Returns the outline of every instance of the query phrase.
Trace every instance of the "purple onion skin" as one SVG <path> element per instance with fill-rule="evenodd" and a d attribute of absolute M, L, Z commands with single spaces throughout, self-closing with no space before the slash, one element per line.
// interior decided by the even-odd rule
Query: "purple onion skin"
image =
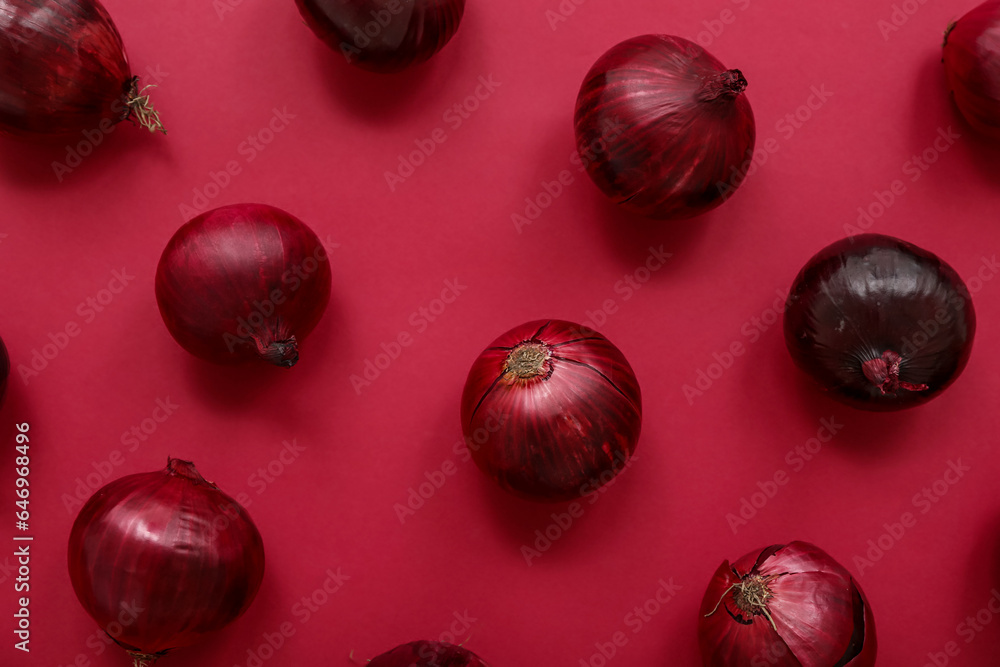
<path fill-rule="evenodd" d="M 193 355 L 220 364 L 263 361 L 289 368 L 297 362 L 301 340 L 318 324 L 330 298 L 331 274 L 329 258 L 316 234 L 302 222 L 279 208 L 260 204 L 236 204 L 207 211 L 188 222 L 175 233 L 162 254 L 156 274 L 155 289 L 161 315 L 173 338 Z"/>
<path fill-rule="evenodd" d="M 368 663 L 366 667 L 490 667 L 487 663 L 470 651 L 459 646 L 441 642 L 420 640 L 408 643 L 400 646 L 373 659 Z"/>
<path fill-rule="evenodd" d="M 987 136 L 1000 140 L 1000 0 L 989 0 L 973 9 L 950 26 L 946 32 L 943 50 L 943 62 L 948 82 L 956 105 L 963 116 L 974 129 Z"/>
<path fill-rule="evenodd" d="M 840 240 L 817 253 L 796 276 L 785 308 L 784 327 L 785 342 L 795 364 L 816 380 L 831 397 L 855 408 L 874 411 L 892 411 L 915 406 L 933 399 L 958 377 L 970 357 L 975 329 L 975 313 L 968 289 L 955 271 L 935 255 L 899 239 L 879 234 L 866 234 Z M 898 354 L 898 377 L 881 360 Z"/>
<path fill-rule="evenodd" d="M 656 219 L 682 219 L 700 215 L 724 202 L 744 180 L 747 162 L 752 156 L 756 134 L 753 113 L 744 91 L 747 83 L 740 70 L 727 70 L 718 60 L 695 43 L 679 37 L 664 35 L 646 35 L 629 39 L 611 48 L 596 62 L 585 77 L 577 98 L 574 121 L 577 145 L 581 160 L 594 183 L 619 206 L 635 214 Z"/>
<path fill-rule="evenodd" d="M 443 48 L 456 33 L 464 13 L 465 0 L 295 0 L 301 15 L 314 34 L 351 64 L 369 71 L 383 73 L 397 72 L 427 60 Z"/>
<path fill-rule="evenodd" d="M 130 103 L 138 96 L 137 81 L 130 72 L 121 37 L 105 8 L 96 0 L 0 0 L 0 25 L 4 26 L 0 35 L 0 132 L 29 140 L 77 134 L 85 130 L 105 130 L 130 116 Z M 150 129 L 163 131 L 155 115 L 146 122 L 137 121 Z"/>
<path fill-rule="evenodd" d="M 115 641 L 128 651 L 155 657 L 173 648 L 189 645 L 229 624 L 247 610 L 263 581 L 264 553 L 260 534 L 244 508 L 210 482 L 205 481 L 190 462 L 170 459 L 165 470 L 130 475 L 110 482 L 95 493 L 82 508 L 71 530 L 68 551 L 70 579 L 81 604 L 102 629 L 115 628 Z M 130 610 L 123 623 L 120 619 L 124 608 Z"/>
<path fill-rule="evenodd" d="M 550 502 L 572 500 L 596 491 L 623 469 L 635 450 L 641 427 L 641 393 L 634 373 L 624 356 L 606 337 L 573 323 L 557 320 L 538 320 L 518 326 L 496 339 L 474 362 L 463 390 L 461 415 L 463 431 L 472 456 L 478 467 L 507 491 L 532 501 Z M 518 375 L 509 364 L 510 357 L 534 346 L 549 355 L 538 370 Z"/>

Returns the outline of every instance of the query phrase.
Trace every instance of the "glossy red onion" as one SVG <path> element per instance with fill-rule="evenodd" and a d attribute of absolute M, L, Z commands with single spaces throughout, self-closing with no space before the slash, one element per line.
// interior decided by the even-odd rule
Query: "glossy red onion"
<path fill-rule="evenodd" d="M 110 637 L 131 655 L 136 667 L 148 666 L 168 651 L 190 645 L 230 624 L 247 610 L 261 585 L 264 569 L 264 554 L 261 536 L 243 507 L 199 474 L 192 463 L 171 458 L 163 471 L 124 476 L 103 486 L 85 503 L 71 529 L 68 552 L 69 572 L 76 595 L 87 612 Z"/>
<path fill-rule="evenodd" d="M 204 212 L 181 227 L 170 240 L 160 259 L 154 287 L 162 318 L 175 341 L 194 355 L 220 364 L 260 360 L 289 368 L 297 362 L 301 342 L 318 323 L 330 299 L 331 273 L 327 252 L 315 233 L 297 218 L 275 207 L 259 204 L 236 204 Z"/>
<path fill-rule="evenodd" d="M 374 72 L 395 72 L 427 60 L 443 48 L 457 31 L 464 12 L 465 0 L 295 0 L 300 13 L 315 35 L 352 65 Z"/>
<path fill-rule="evenodd" d="M 872 667 L 875 663 L 877 645 L 874 619 L 871 608 L 861 588 L 846 569 L 818 547 L 805 542 L 797 541 L 752 552 L 731 564 L 725 560 L 712 577 L 701 604 L 698 631 L 704 667 L 743 667 L 761 665 L 776 667 Z"/>
<path fill-rule="evenodd" d="M 96 0 L 0 0 L 0 132 L 26 138 L 80 134 L 86 131 L 107 133 L 118 122 L 128 119 L 152 131 L 165 131 L 137 77 L 131 73 L 120 35 L 104 7 Z"/>
<path fill-rule="evenodd" d="M 978 131 L 996 139 L 1000 139 L 1000 0 L 988 0 L 969 12 L 950 26 L 946 32 L 943 50 L 943 61 L 948 83 L 956 105 L 969 124 Z"/>
<path fill-rule="evenodd" d="M 490 667 L 487 663 L 470 651 L 462 647 L 442 642 L 420 640 L 408 643 L 380 655 L 368 662 L 366 667 Z"/>
<path fill-rule="evenodd" d="M 726 69 L 718 60 L 695 43 L 679 37 L 664 35 L 643 35 L 615 45 L 596 62 L 585 77 L 577 99 L 574 119 L 577 145 L 582 163 L 597 186 L 620 207 L 646 217 L 661 219 L 683 219 L 701 214 L 723 203 L 744 180 L 755 143 L 755 121 L 744 91 L 748 83 L 739 69 Z"/>
<path fill-rule="evenodd" d="M 935 397 L 956 379 L 969 360 L 975 329 L 975 312 L 968 290 L 954 269 L 933 254 L 896 238 L 873 233 L 844 239 L 824 248 L 809 261 L 794 280 L 786 306 L 784 325 L 785 342 L 795 364 L 815 379 L 830 396 L 852 407 L 877 411 L 897 410 L 924 403 Z"/>
<path fill-rule="evenodd" d="M 622 470 L 635 450 L 641 427 L 641 395 L 636 378 L 625 356 L 603 335 L 570 322 L 555 320 L 538 320 L 518 326 L 498 337 L 473 363 L 464 388 L 461 409 L 463 431 L 472 456 L 479 468 L 509 492 L 536 501 L 565 501 L 592 493 Z"/>

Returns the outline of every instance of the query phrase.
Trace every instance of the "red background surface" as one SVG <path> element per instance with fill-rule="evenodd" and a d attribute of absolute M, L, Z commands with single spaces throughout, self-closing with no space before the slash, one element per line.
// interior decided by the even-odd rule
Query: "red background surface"
<path fill-rule="evenodd" d="M 160 71 L 155 103 L 171 133 L 162 138 L 122 125 L 59 183 L 50 165 L 66 152 L 1 142 L 0 327 L 15 366 L 5 406 L 0 488 L 0 663 L 17 665 L 126 665 L 118 650 L 98 652 L 94 624 L 77 603 L 66 572 L 66 541 L 75 513 L 63 498 L 116 455 L 111 477 L 161 468 L 168 454 L 188 458 L 231 495 L 244 494 L 267 547 L 267 573 L 249 613 L 213 639 L 161 660 L 167 665 L 240 666 L 283 624 L 295 630 L 265 665 L 351 664 L 413 639 L 447 637 L 457 616 L 475 618 L 457 637 L 496 666 L 601 664 L 595 647 L 622 631 L 628 640 L 609 664 L 697 665 L 696 615 L 705 586 L 718 563 L 772 543 L 802 538 L 820 545 L 857 575 L 876 612 L 881 665 L 922 665 L 954 643 L 950 665 L 988 665 L 1000 649 L 1000 621 L 970 634 L 959 625 L 984 608 L 1000 584 L 1000 504 L 996 482 L 997 293 L 997 151 L 972 134 L 950 105 L 939 60 L 942 30 L 972 3 L 911 1 L 898 29 L 882 34 L 895 5 L 848 0 L 818 6 L 767 0 L 586 2 L 553 28 L 545 12 L 559 10 L 556 0 L 469 3 L 459 34 L 431 63 L 400 75 L 380 76 L 352 70 L 307 31 L 292 2 L 235 2 L 221 18 L 212 3 L 166 0 L 154 4 L 107 0 L 136 72 Z M 643 387 L 645 418 L 635 464 L 529 566 L 522 554 L 559 508 L 532 505 L 501 493 L 460 453 L 459 398 L 467 370 L 482 347 L 514 324 L 545 316 L 594 324 L 626 353 Z M 979 323 L 971 364 L 949 390 L 926 406 L 894 415 L 854 412 L 819 395 L 791 366 L 771 307 L 809 256 L 845 232 L 897 179 L 906 188 L 871 226 L 937 252 L 970 282 Z M 572 109 L 579 84 L 592 62 L 615 42 L 650 31 L 698 37 L 727 65 L 743 69 L 758 128 L 758 146 L 776 146 L 730 202 L 685 224 L 648 223 L 617 212 L 573 165 Z M 276 204 L 308 222 L 333 248 L 334 297 L 295 369 L 220 368 L 189 357 L 165 332 L 152 293 L 158 255 L 196 196 L 230 160 L 241 169 L 207 206 L 246 201 Z M 31 653 L 13 650 L 13 423 L 31 424 Z M 438 127 L 448 139 L 393 193 L 383 176 Z M 448 461 L 458 470 L 403 524 L 393 507 Z M 533 223 L 518 230 L 511 219 L 565 169 L 574 180 Z M 38 375 L 23 380 L 17 370 L 72 321 L 81 329 Z M 414 340 L 368 385 L 355 392 L 351 379 L 404 331 Z M 789 479 L 735 534 L 726 519 L 781 470 Z M 736 342 L 746 349 L 701 395 L 687 401 L 683 389 Z M 501 84 L 457 129 L 444 115 L 474 92 L 482 76 Z M 812 460 L 795 465 L 787 455 L 816 435 L 824 418 L 843 426 Z M 133 452 L 122 435 L 151 417 L 159 399 L 178 406 Z M 951 460 L 970 468 L 936 503 L 915 504 L 914 496 L 941 479 Z M 276 110 L 287 110 L 287 124 L 251 162 L 241 145 L 269 124 Z M 305 620 L 300 601 L 322 588 L 330 570 L 350 578 Z M 681 588 L 635 631 L 633 609 L 654 598 L 662 580 Z M 622 287 L 660 246 L 673 256 L 636 291 Z M 134 279 L 98 313 L 86 307 L 122 268 Z M 267 483 L 256 472 L 277 462 L 287 440 L 305 449 Z M 442 311 L 434 304 L 448 280 L 465 287 Z M 882 536 L 906 511 L 916 520 L 898 539 Z M 858 561 L 880 537 L 890 548 L 863 569 Z M 961 137 L 942 152 L 933 143 L 949 127 Z M 912 159 L 926 150 L 935 163 L 914 173 Z"/>

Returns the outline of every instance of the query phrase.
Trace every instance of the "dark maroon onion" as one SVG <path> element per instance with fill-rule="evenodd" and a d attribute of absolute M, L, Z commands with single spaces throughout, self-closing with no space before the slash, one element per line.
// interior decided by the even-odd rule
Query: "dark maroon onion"
<path fill-rule="evenodd" d="M 520 325 L 498 337 L 473 363 L 464 388 L 461 409 L 462 428 L 472 456 L 479 468 L 509 492 L 536 501 L 565 501 L 592 493 L 622 470 L 634 452 L 641 428 L 641 396 L 636 378 L 624 355 L 603 335 L 570 322 L 555 320 L 539 320 Z"/>
<path fill-rule="evenodd" d="M 128 119 L 152 131 L 165 131 L 136 77 L 131 74 L 120 35 L 104 7 L 96 0 L 0 0 L 0 132 L 25 138 L 77 134 L 84 131 L 107 131 L 116 123 Z"/>
<path fill-rule="evenodd" d="M 490 667 L 487 663 L 470 651 L 462 647 L 442 642 L 420 640 L 401 645 L 392 650 L 382 654 L 368 662 L 367 667 Z"/>
<path fill-rule="evenodd" d="M 264 554 L 261 536 L 243 507 L 199 474 L 192 463 L 171 458 L 163 471 L 129 475 L 106 484 L 85 503 L 73 525 L 67 550 L 71 583 L 84 609 L 115 642 L 130 654 L 136 667 L 147 667 L 168 651 L 190 645 L 234 621 L 248 609 L 260 586 L 264 570 Z"/>
<path fill-rule="evenodd" d="M 699 643 L 705 667 L 754 667 L 765 665 L 776 667 L 874 667 L 877 645 L 874 617 L 870 606 L 861 588 L 848 571 L 824 551 L 809 543 L 795 541 L 785 545 L 775 545 L 748 554 L 731 564 L 725 560 L 715 573 L 704 595 L 699 616 Z"/>
<path fill-rule="evenodd" d="M 936 255 L 896 238 L 873 233 L 843 239 L 818 252 L 800 271 L 793 284 L 786 306 L 784 329 L 786 345 L 796 365 L 815 379 L 833 398 L 857 408 L 878 411 L 896 410 L 922 404 L 934 398 L 957 378 L 969 360 L 975 329 L 975 313 L 969 291 L 957 273 Z"/>
<path fill-rule="evenodd" d="M 464 12 L 465 0 L 295 0 L 300 12 L 314 34 L 351 64 L 366 70 L 383 73 L 400 71 L 414 64 L 426 61 L 444 47 L 457 31 Z"/>
<path fill-rule="evenodd" d="M 743 181 L 755 142 L 755 123 L 750 105 L 743 92 L 748 83 L 739 70 L 725 68 L 718 60 L 695 43 L 679 37 L 664 35 L 645 35 L 630 39 L 611 48 L 596 62 L 585 77 L 577 99 L 574 119 L 577 145 L 582 163 L 593 181 L 613 201 L 630 212 L 656 219 L 683 219 L 701 214 L 723 203 Z"/>
<path fill-rule="evenodd" d="M 948 81 L 956 106 L 972 127 L 985 135 L 1000 139 L 1000 0 L 987 0 L 966 14 L 947 29 L 943 48 L 943 62 Z"/>
<path fill-rule="evenodd" d="M 331 277 L 328 254 L 316 234 L 298 219 L 275 207 L 259 204 L 236 204 L 204 212 L 181 227 L 171 239 L 160 258 L 155 281 L 156 296 L 164 322 L 174 339 L 193 355 L 218 363 L 234 363 L 262 359 L 277 366 L 290 367 L 297 363 L 300 343 L 319 321 L 330 299 Z"/>

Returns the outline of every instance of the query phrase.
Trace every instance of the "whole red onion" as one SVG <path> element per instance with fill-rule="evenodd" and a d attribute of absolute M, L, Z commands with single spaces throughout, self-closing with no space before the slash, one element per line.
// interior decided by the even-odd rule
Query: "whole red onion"
<path fill-rule="evenodd" d="M 878 411 L 896 410 L 922 404 L 934 398 L 958 377 L 970 357 L 975 328 L 975 313 L 968 290 L 955 270 L 933 254 L 889 235 L 865 234 L 840 240 L 817 253 L 796 276 L 788 298 L 784 320 L 784 339 L 795 364 L 815 379 L 833 398 L 857 408 Z"/>
<path fill-rule="evenodd" d="M 987 0 L 950 25 L 946 32 L 943 49 L 943 61 L 950 89 L 957 107 L 972 127 L 984 134 L 1000 140 L 1000 0 Z"/>
<path fill-rule="evenodd" d="M 318 323 L 330 298 L 331 276 L 328 254 L 316 234 L 297 218 L 275 207 L 259 204 L 236 204 L 207 211 L 188 222 L 174 234 L 160 258 L 154 288 L 162 317 L 174 340 L 194 355 L 218 363 L 233 363 L 261 359 L 278 366 L 291 367 L 297 362 L 300 342 Z"/>
<path fill-rule="evenodd" d="M 171 649 L 187 646 L 231 623 L 246 611 L 260 587 L 264 570 L 264 554 L 261 536 L 243 507 L 199 474 L 192 463 L 170 458 L 164 471 L 129 475 L 110 482 L 93 495 L 81 510 L 72 527 L 68 548 L 69 574 L 78 599 L 99 626 L 133 657 L 135 667 L 148 666 Z"/>
<path fill-rule="evenodd" d="M 467 649 L 447 643 L 421 640 L 404 644 L 373 659 L 368 663 L 366 667 L 489 667 L 487 663 Z"/>
<path fill-rule="evenodd" d="M 427 60 L 444 47 L 457 31 L 464 12 L 465 0 L 296 0 L 300 13 L 316 36 L 334 50 L 340 52 L 349 63 L 363 69 L 376 72 L 395 72 Z"/>
<path fill-rule="evenodd" d="M 104 7 L 96 0 L 0 0 L 0 132 L 28 138 L 74 134 L 89 130 L 107 132 L 115 124 L 127 118 L 151 131 L 165 131 L 143 90 L 139 89 L 138 78 L 131 74 L 120 35 Z"/>
<path fill-rule="evenodd" d="M 634 452 L 641 428 L 641 397 L 638 382 L 625 356 L 605 336 L 569 322 L 557 320 L 537 320 L 518 326 L 498 337 L 473 363 L 464 388 L 461 406 L 462 428 L 472 456 L 478 467 L 506 490 L 529 499 L 541 501 L 564 501 L 592 493 L 622 470 Z"/>
<path fill-rule="evenodd" d="M 864 593 L 848 571 L 822 550 L 806 542 L 795 541 L 785 545 L 775 545 L 748 554 L 731 564 L 725 560 L 713 576 L 701 604 L 698 633 L 704 667 L 741 667 L 763 665 L 778 667 L 872 667 L 875 663 L 877 647 L 874 618 Z"/>
<path fill-rule="evenodd" d="M 574 120 L 579 157 L 591 178 L 607 196 L 626 210 L 655 219 L 680 219 L 699 215 L 723 203 L 742 182 L 755 144 L 755 123 L 750 104 L 743 93 L 748 83 L 739 70 L 726 68 L 700 46 L 680 37 L 665 35 L 636 36 L 613 47 L 596 62 L 585 77 L 577 99 Z"/>

